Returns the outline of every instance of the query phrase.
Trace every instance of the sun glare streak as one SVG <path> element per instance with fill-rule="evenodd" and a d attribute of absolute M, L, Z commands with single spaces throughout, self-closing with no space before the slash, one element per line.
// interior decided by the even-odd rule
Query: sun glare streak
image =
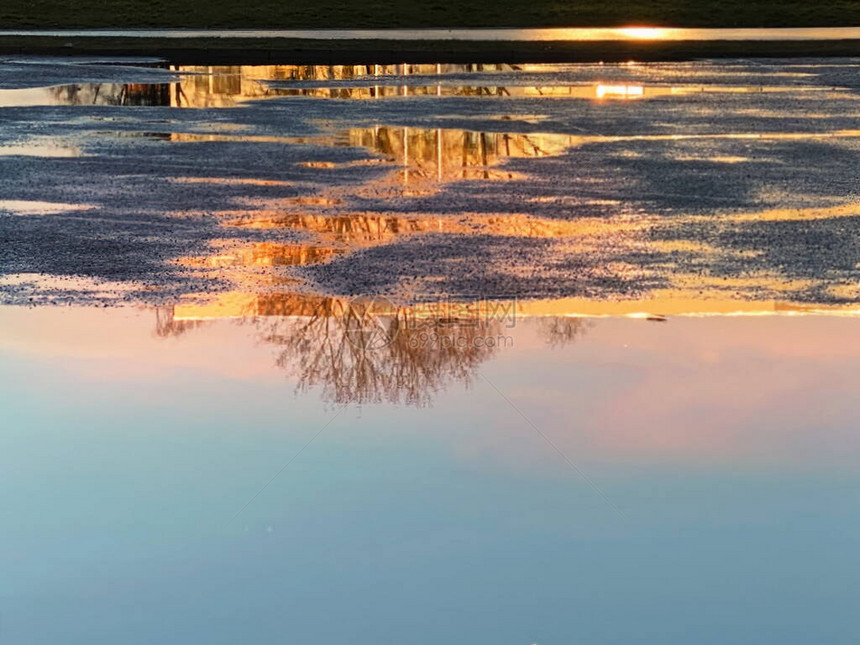
<path fill-rule="evenodd" d="M 658 39 L 665 39 L 667 35 L 667 30 L 662 28 L 644 27 L 627 27 L 618 30 L 621 35 L 627 38 L 636 39 L 645 39 L 649 40 Z"/>

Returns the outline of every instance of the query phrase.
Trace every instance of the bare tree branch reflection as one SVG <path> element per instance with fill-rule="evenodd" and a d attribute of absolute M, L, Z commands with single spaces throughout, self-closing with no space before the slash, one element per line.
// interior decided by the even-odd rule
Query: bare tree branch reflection
<path fill-rule="evenodd" d="M 478 368 L 500 351 L 513 346 L 514 339 L 511 335 L 513 303 L 490 301 L 481 306 L 468 303 L 433 303 L 425 305 L 404 306 L 371 298 L 352 299 L 297 293 L 274 293 L 249 296 L 228 308 L 222 308 L 219 313 L 245 326 L 261 341 L 277 348 L 276 365 L 295 377 L 297 392 L 320 389 L 324 399 L 337 405 L 383 403 L 423 407 L 431 404 L 434 397 L 453 383 L 469 387 L 478 377 Z M 161 336 L 177 336 L 218 317 L 215 311 L 186 306 L 156 309 L 157 334 Z M 549 316 L 538 318 L 539 333 L 554 348 L 577 341 L 590 327 L 592 322 L 583 318 Z"/>
<path fill-rule="evenodd" d="M 156 326 L 154 331 L 155 335 L 162 338 L 175 337 L 181 336 L 190 331 L 201 327 L 207 324 L 207 321 L 197 320 L 177 320 L 174 315 L 174 311 L 173 307 L 165 306 L 155 308 L 156 318 Z"/>
<path fill-rule="evenodd" d="M 547 316 L 538 319 L 538 325 L 542 335 L 550 347 L 555 348 L 560 348 L 573 343 L 584 335 L 594 325 L 592 320 L 580 317 L 560 316 Z"/>
<path fill-rule="evenodd" d="M 364 304 L 333 298 L 322 298 L 307 317 L 256 318 L 254 322 L 263 340 L 279 346 L 278 366 L 296 374 L 300 392 L 321 386 L 324 398 L 334 403 L 390 403 L 423 406 L 429 405 L 434 395 L 453 382 L 472 384 L 478 366 L 498 351 L 502 327 L 497 321 L 463 320 L 444 318 L 417 319 L 408 307 L 395 307 L 388 311 L 368 314 Z"/>

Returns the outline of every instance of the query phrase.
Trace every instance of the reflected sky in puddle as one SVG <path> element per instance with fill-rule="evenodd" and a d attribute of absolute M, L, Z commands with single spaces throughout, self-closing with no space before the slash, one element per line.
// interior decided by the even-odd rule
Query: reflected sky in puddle
<path fill-rule="evenodd" d="M 2 536 L 4 634 L 9 641 L 32 643 L 147 640 L 230 643 L 251 633 L 260 639 L 371 643 L 402 635 L 421 645 L 465 638 L 477 643 L 558 641 L 629 642 L 646 630 L 667 643 L 687 643 L 707 626 L 707 642 L 852 642 L 856 635 L 851 589 L 856 578 L 857 488 L 857 319 L 827 317 L 674 318 L 665 323 L 613 318 L 523 317 L 501 331 L 509 346 L 450 351 L 397 343 L 357 351 L 341 303 L 321 299 L 292 308 L 272 301 L 270 315 L 210 321 L 163 309 L 0 308 L 3 510 L 9 528 Z M 452 323 L 448 315 L 432 320 L 454 333 L 495 338 L 498 329 Z M 802 617 L 786 621 L 785 606 L 803 607 Z M 35 620 L 48 610 L 63 622 Z"/>
<path fill-rule="evenodd" d="M 0 212 L 22 215 L 46 215 L 87 210 L 94 207 L 88 205 L 55 203 L 19 200 L 0 200 Z"/>

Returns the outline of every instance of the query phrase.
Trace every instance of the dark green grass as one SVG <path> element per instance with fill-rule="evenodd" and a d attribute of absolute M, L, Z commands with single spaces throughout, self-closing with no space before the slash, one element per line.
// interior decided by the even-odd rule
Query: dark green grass
<path fill-rule="evenodd" d="M 855 26 L 860 26 L 860 0 L 830 0 L 823 2 L 807 0 L 491 0 L 241 0 L 0 0 L 0 29 L 23 28 L 247 27 L 270 28 L 401 27 L 545 27 L 645 25 L 691 27 Z"/>

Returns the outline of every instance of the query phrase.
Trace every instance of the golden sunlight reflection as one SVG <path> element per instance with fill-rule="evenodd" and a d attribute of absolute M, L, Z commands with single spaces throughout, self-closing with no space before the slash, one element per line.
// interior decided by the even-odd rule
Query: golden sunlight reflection
<path fill-rule="evenodd" d="M 338 249 L 315 245 L 299 244 L 253 243 L 247 245 L 234 247 L 228 247 L 210 256 L 185 258 L 179 262 L 190 267 L 208 267 L 212 268 L 245 267 L 303 266 L 325 262 L 341 251 Z"/>
<path fill-rule="evenodd" d="M 506 83 L 495 75 L 514 72 L 551 71 L 553 66 L 485 64 L 399 64 L 395 65 L 270 65 L 248 66 L 163 66 L 177 76 L 175 81 L 160 83 L 82 83 L 45 88 L 0 90 L 0 106 L 20 107 L 48 105 L 158 106 L 195 109 L 230 108 L 248 101 L 296 97 L 353 100 L 393 99 L 412 96 L 435 97 L 562 98 L 596 100 L 663 97 L 697 93 L 834 92 L 839 88 L 806 86 L 788 83 L 784 85 L 693 83 L 688 78 L 662 69 L 652 83 L 621 84 L 597 80 L 538 85 L 530 85 L 517 82 Z M 617 31 L 635 39 L 660 39 L 665 30 L 644 28 Z M 457 74 L 475 74 L 474 80 L 458 80 Z M 488 75 L 484 82 L 481 78 L 482 72 Z"/>
<path fill-rule="evenodd" d="M 557 155 L 570 145 L 570 137 L 563 135 L 541 134 L 536 135 L 476 132 L 446 129 L 431 129 L 374 127 L 350 129 L 348 133 L 349 144 L 368 148 L 380 154 L 386 155 L 404 168 L 403 181 L 426 179 L 433 181 L 474 178 L 487 179 L 511 179 L 514 174 L 491 168 L 503 159 Z"/>
<path fill-rule="evenodd" d="M 599 84 L 596 89 L 596 96 L 601 99 L 614 97 L 623 98 L 639 98 L 644 96 L 644 87 L 635 85 L 605 85 Z"/>
<path fill-rule="evenodd" d="M 500 105 L 489 130 L 378 124 L 371 120 L 314 122 L 315 131 L 294 137 L 213 118 L 197 132 L 113 133 L 117 136 L 149 136 L 155 144 L 228 142 L 293 145 L 297 153 L 286 160 L 291 172 L 279 174 L 277 166 L 256 172 L 233 167 L 213 169 L 210 177 L 195 166 L 180 166 L 166 179 L 174 190 L 225 192 L 225 199 L 188 209 L 185 202 L 167 215 L 203 217 L 218 224 L 215 236 L 173 262 L 176 270 L 217 283 L 215 303 L 177 304 L 175 320 L 205 318 L 201 308 L 214 307 L 212 317 L 234 317 L 236 299 L 255 312 L 260 299 L 296 299 L 296 291 L 325 290 L 313 281 L 313 267 L 336 268 L 349 256 L 432 236 L 518 238 L 536 252 L 518 264 L 517 256 L 482 268 L 507 278 L 528 274 L 548 281 L 573 274 L 571 293 L 588 293 L 587 275 L 597 276 L 599 297 L 520 304 L 529 315 L 542 315 L 543 308 L 561 316 L 755 314 L 816 312 L 855 314 L 858 287 L 845 281 L 826 285 L 802 273 L 791 275 L 762 262 L 763 248 L 722 243 L 717 235 L 690 240 L 689 228 L 713 223 L 728 234 L 750 223 L 846 220 L 860 216 L 856 199 L 817 201 L 815 195 L 795 197 L 791 207 L 697 215 L 679 211 L 665 218 L 624 197 L 627 182 L 637 179 L 617 172 L 608 181 L 583 173 L 582 180 L 607 182 L 593 190 L 582 182 L 563 192 L 552 185 L 530 193 L 527 182 L 549 182 L 536 163 L 515 162 L 577 154 L 580 147 L 611 144 L 621 159 L 644 157 L 640 143 L 661 143 L 665 160 L 714 163 L 713 173 L 745 170 L 736 165 L 765 162 L 750 147 L 790 142 L 836 142 L 854 146 L 860 130 L 847 128 L 781 130 L 770 121 L 759 129 L 687 130 L 662 123 L 659 128 L 620 130 L 621 134 L 539 132 L 542 116 L 531 106 L 525 120 Z M 176 81 L 158 84 L 82 84 L 0 95 L 17 106 L 49 101 L 64 105 L 148 105 L 182 109 L 232 107 L 251 101 L 295 96 L 346 99 L 461 96 L 518 98 L 549 97 L 584 99 L 596 112 L 644 108 L 640 100 L 705 92 L 835 92 L 831 85 L 778 85 L 743 85 L 691 82 L 688 66 L 663 67 L 652 76 L 632 65 L 616 68 L 590 67 L 593 82 L 544 86 L 503 83 L 510 72 L 548 71 L 546 67 L 498 65 L 401 65 L 318 65 L 170 67 Z M 24 216 L 53 215 L 84 218 L 88 205 L 2 199 L 0 211 Z M 0 154 L 30 149 L 35 154 L 51 154 L 50 139 L 0 147 Z M 662 38 L 664 30 L 637 26 L 622 31 L 632 38 Z M 454 204 L 442 211 L 432 198 L 451 190 Z M 744 268 L 730 275 L 719 267 L 727 262 Z M 636 289 L 612 291 L 608 286 L 636 284 Z M 81 150 L 65 147 L 56 154 L 78 154 Z M 810 293 L 831 305 L 809 303 Z M 555 164 L 575 174 L 575 164 Z M 506 131 L 505 120 L 517 122 Z M 501 213 L 511 203 L 522 205 Z M 405 271 L 392 265 L 391 274 Z"/>
<path fill-rule="evenodd" d="M 212 246 L 210 255 L 182 259 L 179 263 L 202 275 L 210 274 L 231 284 L 230 290 L 246 293 L 292 290 L 301 279 L 291 268 L 325 263 L 367 247 L 396 244 L 407 237 L 430 234 L 511 237 L 552 242 L 543 251 L 549 264 L 560 264 L 571 258 L 597 258 L 602 279 L 644 283 L 652 279 L 663 283 L 648 289 L 646 306 L 636 294 L 622 298 L 623 304 L 599 301 L 567 313 L 599 315 L 603 312 L 665 314 L 763 312 L 774 308 L 743 304 L 745 294 L 756 293 L 756 301 L 789 301 L 817 286 L 813 280 L 787 277 L 768 269 L 750 270 L 742 276 L 728 276 L 701 269 L 723 260 L 752 261 L 762 252 L 755 249 L 731 249 L 681 238 L 683 226 L 710 221 L 711 216 L 676 216 L 670 220 L 640 212 L 558 219 L 522 213 L 472 213 L 446 214 L 382 212 L 354 208 L 355 201 L 409 199 L 433 195 L 453 181 L 525 181 L 529 178 L 506 169 L 505 159 L 551 156 L 592 140 L 636 140 L 641 137 L 588 137 L 575 135 L 486 133 L 449 129 L 394 128 L 381 126 L 351 129 L 319 136 L 315 141 L 324 145 L 364 147 L 378 156 L 379 165 L 390 170 L 361 183 L 346 185 L 328 183 L 323 174 L 341 166 L 331 162 L 310 165 L 321 173 L 319 181 L 299 187 L 302 194 L 294 197 L 249 197 L 234 200 L 233 207 L 217 211 L 224 238 Z M 856 202 L 828 206 L 729 213 L 722 217 L 723 227 L 758 221 L 824 219 L 860 215 Z M 300 243 L 243 244 L 232 239 L 238 232 L 257 230 L 290 237 L 300 234 L 308 239 Z M 625 256 L 665 258 L 653 266 L 625 261 Z M 565 200 L 598 209 L 607 204 L 570 195 Z M 835 299 L 854 292 L 845 286 L 827 293 Z M 743 159 L 716 157 L 714 163 L 742 163 Z M 678 140 L 677 134 L 648 138 L 658 140 Z M 220 181 L 178 177 L 177 182 Z M 791 133 L 774 133 L 774 138 L 791 137 Z"/>

